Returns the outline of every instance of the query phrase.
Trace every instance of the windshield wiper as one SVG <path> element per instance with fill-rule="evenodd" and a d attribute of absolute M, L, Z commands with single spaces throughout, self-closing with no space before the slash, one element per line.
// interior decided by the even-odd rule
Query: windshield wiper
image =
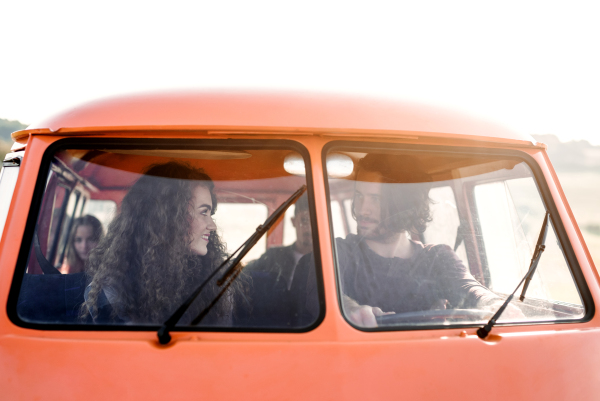
<path fill-rule="evenodd" d="M 484 339 L 489 335 L 493 327 L 508 305 L 516 292 L 523 282 L 525 282 L 520 296 L 520 300 L 523 301 L 530 282 L 535 272 L 542 254 L 545 249 L 545 244 L 549 223 L 549 212 L 546 213 L 534 252 L 531 261 L 530 266 L 527 273 L 519 283 L 515 289 L 492 317 L 486 325 L 477 330 L 477 334 L 479 338 Z"/>
<path fill-rule="evenodd" d="M 257 227 L 255 232 L 213 272 L 209 276 L 171 316 L 163 324 L 157 333 L 160 344 L 168 344 L 171 339 L 170 332 L 211 279 L 225 266 L 230 266 L 221 277 L 216 281 L 221 290 L 208 306 L 203 309 L 197 317 L 190 322 L 194 325 L 198 324 L 208 313 L 243 270 L 244 266 L 239 263 L 242 259 L 285 212 L 307 189 L 306 185 L 302 185 L 294 194 L 279 206 L 265 222 Z"/>

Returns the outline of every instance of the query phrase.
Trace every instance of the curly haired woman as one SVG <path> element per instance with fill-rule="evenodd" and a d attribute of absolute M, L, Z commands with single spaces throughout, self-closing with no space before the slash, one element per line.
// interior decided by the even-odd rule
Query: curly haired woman
<path fill-rule="evenodd" d="M 82 308 L 82 318 L 91 315 L 96 322 L 123 322 L 137 324 L 162 324 L 203 280 L 219 266 L 226 257 L 224 245 L 215 231 L 216 227 L 212 217 L 218 205 L 212 180 L 200 169 L 176 162 L 152 165 L 141 178 L 134 184 L 123 200 L 118 214 L 110 225 L 106 236 L 90 254 L 87 270 L 92 280 L 86 291 L 86 302 Z M 242 284 L 236 281 L 204 319 L 202 325 L 228 326 L 232 323 L 235 294 L 241 291 Z M 181 320 L 182 325 L 188 323 L 216 296 L 220 289 L 214 283 L 208 285 Z"/>

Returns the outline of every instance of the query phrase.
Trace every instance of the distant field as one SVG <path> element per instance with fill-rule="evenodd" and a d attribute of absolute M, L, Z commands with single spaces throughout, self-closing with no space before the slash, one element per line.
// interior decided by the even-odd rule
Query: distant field
<path fill-rule="evenodd" d="M 582 231 L 585 240 L 596 266 L 600 266 L 600 173 L 596 172 L 558 172 L 559 179 L 577 221 Z"/>
<path fill-rule="evenodd" d="M 7 142 L 0 140 L 0 155 L 3 160 L 5 155 L 5 154 L 9 152 L 10 150 L 11 144 Z"/>

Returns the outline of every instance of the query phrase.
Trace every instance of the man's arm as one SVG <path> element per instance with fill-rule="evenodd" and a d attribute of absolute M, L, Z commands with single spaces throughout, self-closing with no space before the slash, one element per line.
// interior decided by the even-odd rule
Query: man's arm
<path fill-rule="evenodd" d="M 442 285 L 446 286 L 450 303 L 455 307 L 474 307 L 480 309 L 490 310 L 495 312 L 502 304 L 504 300 L 479 282 L 472 276 L 462 261 L 450 247 L 445 245 L 440 245 L 429 251 L 436 251 L 435 258 L 436 262 L 440 265 L 443 272 L 444 282 Z M 525 317 L 521 310 L 517 307 L 513 305 L 509 305 L 504 314 L 505 317 L 516 319 Z"/>

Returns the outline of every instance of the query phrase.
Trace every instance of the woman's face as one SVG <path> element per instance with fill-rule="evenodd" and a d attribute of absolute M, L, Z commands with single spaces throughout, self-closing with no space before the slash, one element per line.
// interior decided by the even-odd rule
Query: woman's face
<path fill-rule="evenodd" d="M 190 245 L 191 251 L 199 255 L 206 255 L 207 251 L 207 246 L 211 232 L 216 230 L 216 225 L 213 220 L 211 215 L 213 206 L 212 203 L 210 191 L 206 188 L 202 186 L 197 186 L 193 192 L 193 203 L 194 207 L 193 214 L 193 218 L 191 226 L 192 241 Z"/>
<path fill-rule="evenodd" d="M 93 238 L 93 230 L 92 226 L 88 225 L 81 225 L 76 228 L 74 239 L 74 247 L 77 254 L 82 261 L 86 262 L 88 259 L 90 251 L 96 247 L 99 242 Z"/>

